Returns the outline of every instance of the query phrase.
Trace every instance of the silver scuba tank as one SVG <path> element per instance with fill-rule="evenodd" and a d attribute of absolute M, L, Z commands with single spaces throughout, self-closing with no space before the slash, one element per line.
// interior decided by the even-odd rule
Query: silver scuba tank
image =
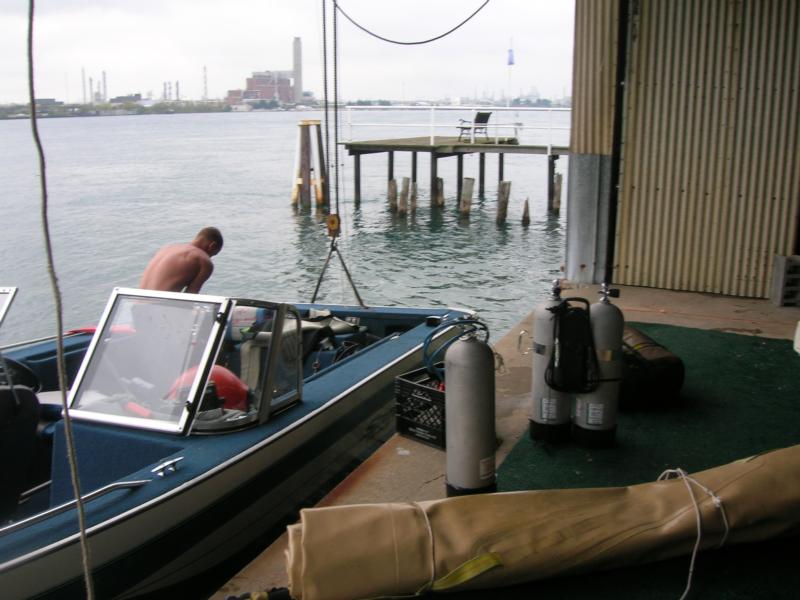
<path fill-rule="evenodd" d="M 495 388 L 494 355 L 489 345 L 472 333 L 462 337 L 448 348 L 445 354 L 445 374 L 446 490 L 448 496 L 453 496 L 496 491 L 495 464 L 496 439 L 495 426 Z"/>
<path fill-rule="evenodd" d="M 554 390 L 546 383 L 545 374 L 554 350 L 555 314 L 548 309 L 557 306 L 561 303 L 561 290 L 559 280 L 554 280 L 550 298 L 534 308 L 533 341 L 532 402 L 529 419 L 529 432 L 532 439 L 556 443 L 568 440 L 570 436 L 570 417 L 571 401 L 568 393 Z"/>
<path fill-rule="evenodd" d="M 572 434 L 575 441 L 583 445 L 593 447 L 609 447 L 614 445 L 616 431 L 619 394 L 623 371 L 622 349 L 624 325 L 624 318 L 620 309 L 609 301 L 609 296 L 618 297 L 618 290 L 609 290 L 608 285 L 604 283 L 600 291 L 601 299 L 590 307 L 591 326 L 598 366 L 599 385 L 594 391 L 576 395 Z"/>

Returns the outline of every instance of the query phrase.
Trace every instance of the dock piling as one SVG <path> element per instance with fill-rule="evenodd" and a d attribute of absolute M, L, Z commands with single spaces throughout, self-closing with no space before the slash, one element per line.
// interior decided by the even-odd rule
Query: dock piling
<path fill-rule="evenodd" d="M 507 210 L 510 196 L 511 182 L 509 181 L 504 181 L 500 183 L 500 187 L 498 191 L 498 198 L 496 222 L 499 226 L 506 222 L 507 215 Z"/>
<path fill-rule="evenodd" d="M 561 204 L 561 192 L 562 188 L 563 176 L 561 173 L 556 173 L 554 183 L 554 189 L 553 206 L 552 211 L 557 214 L 560 210 Z"/>
<path fill-rule="evenodd" d="M 498 157 L 498 184 L 504 180 L 504 154 L 499 152 Z"/>
<path fill-rule="evenodd" d="M 432 205 L 437 205 L 438 185 L 438 175 L 437 171 L 438 163 L 438 157 L 435 152 L 431 152 L 430 169 L 430 196 Z"/>
<path fill-rule="evenodd" d="M 457 158 L 457 186 L 456 195 L 457 199 L 461 199 L 462 195 L 463 185 L 463 155 L 458 153 Z"/>
<path fill-rule="evenodd" d="M 395 179 L 391 179 L 388 183 L 388 196 L 389 206 L 390 210 L 394 212 L 398 210 L 397 197 L 397 183 Z"/>
<path fill-rule="evenodd" d="M 409 177 L 402 177 L 401 182 L 401 189 L 398 203 L 397 208 L 398 215 L 403 216 L 407 213 L 408 209 L 409 185 Z"/>
<path fill-rule="evenodd" d="M 354 154 L 354 203 L 360 203 L 361 197 L 361 154 Z"/>
<path fill-rule="evenodd" d="M 435 187 L 436 192 L 433 197 L 434 199 L 434 206 L 439 207 L 444 206 L 444 185 L 443 178 L 438 178 L 437 176 Z"/>
<path fill-rule="evenodd" d="M 526 227 L 529 226 L 530 222 L 529 200 L 530 199 L 526 198 L 524 205 L 522 220 L 522 225 Z"/>
<path fill-rule="evenodd" d="M 322 146 L 321 124 L 320 120 L 304 120 L 299 122 L 298 153 L 295 165 L 294 181 L 291 196 L 292 205 L 300 204 L 303 208 L 309 208 L 311 203 L 311 188 L 315 188 L 315 198 L 317 206 L 321 207 L 329 203 L 329 194 L 325 164 L 324 150 Z M 310 127 L 316 127 L 316 135 L 314 139 L 316 143 L 316 148 L 313 147 Z M 315 167 L 314 154 L 317 159 L 318 167 Z"/>
<path fill-rule="evenodd" d="M 459 209 L 462 216 L 467 216 L 470 214 L 473 194 L 475 178 L 467 177 L 463 179 L 461 195 L 460 196 L 460 205 Z"/>
<path fill-rule="evenodd" d="M 558 209 L 554 207 L 556 194 L 555 189 L 556 162 L 559 158 L 559 155 L 555 154 L 549 154 L 548 159 L 547 195 L 547 206 L 548 212 L 558 211 Z"/>
<path fill-rule="evenodd" d="M 479 196 L 483 196 L 485 193 L 485 153 L 480 151 L 479 156 Z"/>

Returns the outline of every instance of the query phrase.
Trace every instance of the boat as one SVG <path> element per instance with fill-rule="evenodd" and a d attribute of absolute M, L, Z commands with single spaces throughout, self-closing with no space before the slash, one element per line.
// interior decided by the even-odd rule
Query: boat
<path fill-rule="evenodd" d="M 470 311 L 447 308 L 366 307 L 320 304 L 293 304 L 240 298 L 116 288 L 95 328 L 68 333 L 63 344 L 70 390 L 67 396 L 95 594 L 104 598 L 152 597 L 176 591 L 182 598 L 208 571 L 244 558 L 249 551 L 277 537 L 301 507 L 315 503 L 322 489 L 335 483 L 393 433 L 393 387 L 395 377 L 422 365 L 423 351 L 442 346 L 462 331 L 457 322 L 475 317 Z M 25 489 L 12 513 L 0 517 L 0 580 L 4 598 L 75 598 L 85 593 L 76 502 L 71 482 L 65 426 L 56 371 L 55 341 L 48 338 L 1 349 L 15 384 L 21 378 L 40 404 L 35 456 L 31 457 Z"/>

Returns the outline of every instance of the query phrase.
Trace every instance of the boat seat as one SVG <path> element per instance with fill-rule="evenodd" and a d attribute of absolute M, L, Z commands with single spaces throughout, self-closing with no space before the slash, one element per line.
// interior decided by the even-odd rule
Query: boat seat
<path fill-rule="evenodd" d="M 21 492 L 25 489 L 29 474 L 29 469 L 34 459 L 36 450 L 36 434 L 39 412 L 39 403 L 35 393 L 28 387 L 16 385 L 12 388 L 8 386 L 0 386 L 0 453 L 6 458 L 0 468 L 0 520 L 4 520 L 12 516 L 16 510 Z"/>

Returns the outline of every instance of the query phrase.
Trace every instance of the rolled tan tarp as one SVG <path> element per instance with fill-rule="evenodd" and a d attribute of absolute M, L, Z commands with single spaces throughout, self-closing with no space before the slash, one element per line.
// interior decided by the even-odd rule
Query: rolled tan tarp
<path fill-rule="evenodd" d="M 288 528 L 289 544 L 286 555 L 290 592 L 297 600 L 348 600 L 415 593 L 429 587 L 435 590 L 495 588 L 549 577 L 656 561 L 692 552 L 698 538 L 697 512 L 687 485 L 692 488 L 701 517 L 701 550 L 736 543 L 752 542 L 800 532 L 800 446 L 793 446 L 690 475 L 690 479 L 673 479 L 625 487 L 530 491 L 458 497 L 428 502 L 341 506 L 302 510 L 300 522 Z"/>

